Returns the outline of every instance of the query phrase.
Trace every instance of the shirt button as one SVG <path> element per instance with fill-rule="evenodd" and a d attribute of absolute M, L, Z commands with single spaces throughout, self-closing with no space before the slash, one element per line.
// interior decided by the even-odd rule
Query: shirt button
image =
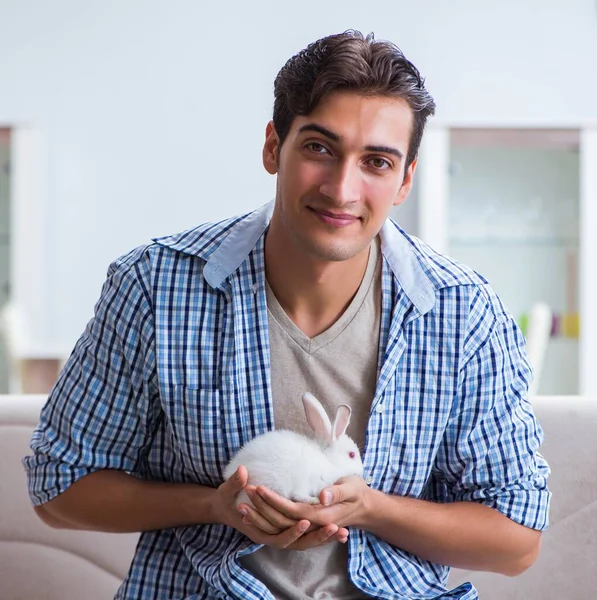
<path fill-rule="evenodd" d="M 361 553 L 364 551 L 364 546 L 363 544 L 359 544 L 358 548 L 358 552 Z"/>
<path fill-rule="evenodd" d="M 376 408 L 376 412 L 379 413 L 383 412 L 383 405 L 380 403 L 379 403 Z"/>
<path fill-rule="evenodd" d="M 368 476 L 365 480 L 365 481 L 367 485 L 371 485 L 373 482 L 373 478 L 370 476 Z"/>

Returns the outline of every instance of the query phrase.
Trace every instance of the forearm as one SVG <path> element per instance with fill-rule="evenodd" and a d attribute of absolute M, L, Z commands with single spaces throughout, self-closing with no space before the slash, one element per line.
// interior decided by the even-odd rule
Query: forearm
<path fill-rule="evenodd" d="M 498 572 L 508 575 L 516 575 L 527 569 L 534 561 L 538 553 L 541 533 L 516 523 L 497 511 L 487 506 L 472 502 L 461 502 L 441 504 L 403 497 L 387 495 L 371 489 L 369 508 L 361 527 L 392 544 L 426 560 L 460 568 Z"/>
<path fill-rule="evenodd" d="M 124 533 L 168 528 L 192 524 L 215 522 L 216 518 L 211 500 L 216 489 L 198 485 L 145 481 L 120 471 L 102 470 L 86 476 L 74 483 L 64 492 L 47 503 L 36 508 L 37 515 L 47 524 L 53 527 L 69 529 L 80 529 Z"/>

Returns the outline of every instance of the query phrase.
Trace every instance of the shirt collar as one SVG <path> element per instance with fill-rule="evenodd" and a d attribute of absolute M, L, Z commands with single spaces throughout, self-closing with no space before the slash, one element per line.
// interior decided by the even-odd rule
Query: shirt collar
<path fill-rule="evenodd" d="M 272 217 L 275 201 L 272 201 L 251 213 L 234 225 L 224 240 L 208 259 L 203 271 L 204 278 L 214 288 L 219 288 L 226 279 L 243 263 L 267 228 Z"/>
<path fill-rule="evenodd" d="M 405 293 L 422 315 L 428 312 L 435 304 L 435 287 L 425 272 L 415 252 L 413 243 L 396 223 L 389 218 L 382 227 L 380 234 L 382 253 L 395 277 Z M 237 223 L 215 251 L 210 256 L 203 271 L 206 281 L 214 288 L 219 288 L 222 284 L 245 260 L 267 228 L 272 217 L 275 201 L 272 200 Z"/>

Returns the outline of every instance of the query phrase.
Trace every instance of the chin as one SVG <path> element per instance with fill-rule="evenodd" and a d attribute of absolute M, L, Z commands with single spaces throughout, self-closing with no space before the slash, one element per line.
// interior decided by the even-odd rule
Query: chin
<path fill-rule="evenodd" d="M 333 245 L 327 245 L 311 243 L 309 244 L 307 249 L 310 255 L 318 259 L 331 262 L 342 262 L 351 259 L 360 253 L 364 248 L 341 244 Z"/>
<path fill-rule="evenodd" d="M 321 236 L 299 234 L 294 238 L 303 252 L 316 259 L 329 262 L 342 262 L 353 258 L 369 246 L 369 242 L 363 243 L 357 242 L 354 238 L 350 239 L 333 239 L 333 236 L 325 236 L 323 240 Z"/>

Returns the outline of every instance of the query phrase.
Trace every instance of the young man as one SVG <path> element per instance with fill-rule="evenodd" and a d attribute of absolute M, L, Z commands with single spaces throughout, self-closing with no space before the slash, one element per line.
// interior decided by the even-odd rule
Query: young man
<path fill-rule="evenodd" d="M 548 518 L 547 465 L 537 450 L 543 437 L 526 396 L 531 373 L 519 330 L 483 277 L 435 252 L 388 220 L 389 209 L 403 202 L 411 189 L 421 135 L 434 105 L 416 68 L 391 44 L 348 32 L 319 40 L 287 62 L 275 81 L 274 119 L 267 127 L 262 160 L 268 172 L 278 176 L 275 202 L 242 217 L 201 226 L 132 251 L 112 264 L 96 311 L 50 397 L 32 441 L 33 456 L 25 458 L 31 496 L 41 519 L 55 527 L 144 532 L 119 598 L 477 598 L 471 585 L 446 591 L 447 565 L 517 574 L 534 562 Z M 347 477 L 321 493 L 321 505 L 296 504 L 266 489 L 247 486 L 246 467 L 224 482 L 222 469 L 239 447 L 257 435 L 278 427 L 306 431 L 300 400 L 303 391 L 312 391 L 330 411 L 341 402 L 352 405 L 351 435 L 363 449 L 364 477 Z M 255 507 L 234 504 L 237 493 L 245 487 Z"/>

